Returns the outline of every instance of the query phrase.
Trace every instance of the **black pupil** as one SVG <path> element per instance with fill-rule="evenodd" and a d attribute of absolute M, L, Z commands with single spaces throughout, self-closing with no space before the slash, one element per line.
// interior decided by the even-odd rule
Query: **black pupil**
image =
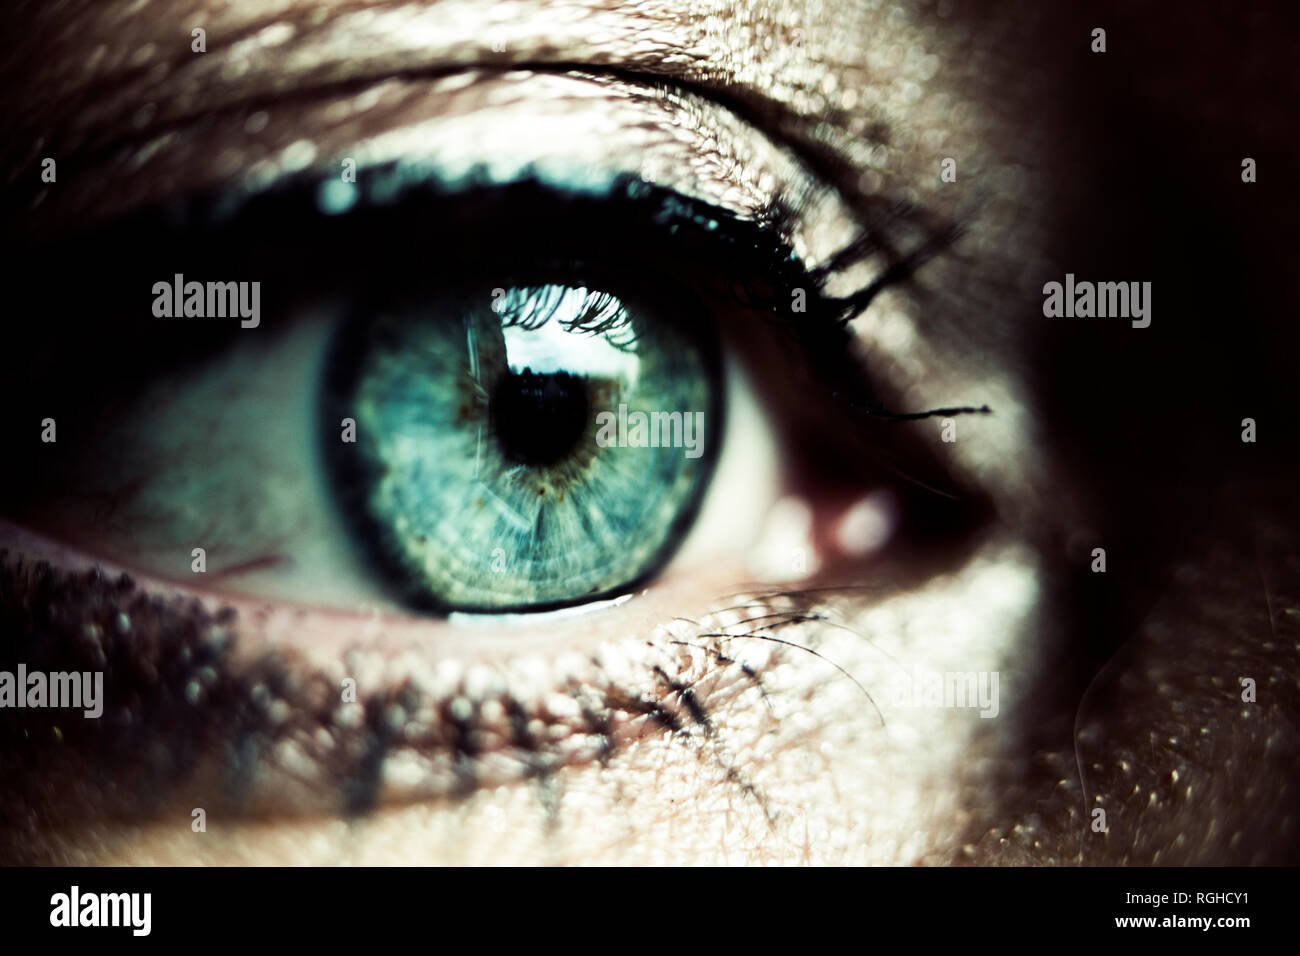
<path fill-rule="evenodd" d="M 589 408 L 586 379 L 563 372 L 536 374 L 527 368 L 518 373 L 511 372 L 501 377 L 493 393 L 489 408 L 493 431 L 505 457 L 513 463 L 528 465 L 549 465 L 557 463 L 570 454 L 584 433 L 588 424 Z"/>

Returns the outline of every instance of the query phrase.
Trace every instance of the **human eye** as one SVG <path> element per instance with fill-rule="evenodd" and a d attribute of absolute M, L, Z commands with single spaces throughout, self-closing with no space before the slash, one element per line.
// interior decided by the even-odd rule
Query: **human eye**
<path fill-rule="evenodd" d="M 860 217 L 784 151 L 702 99 L 595 77 L 540 74 L 449 78 L 391 128 L 332 150 L 305 149 L 290 115 L 281 142 L 236 181 L 200 185 L 113 209 L 118 196 L 71 187 L 48 221 L 79 220 L 21 252 L 80 345 L 70 355 L 62 328 L 25 328 L 9 356 L 17 421 L 53 419 L 59 434 L 25 474 L 8 476 L 7 512 L 17 527 L 8 538 L 24 556 L 8 567 L 12 595 L 63 611 L 25 632 L 28 650 L 50 645 L 109 661 L 109 720 L 90 729 L 150 762 L 96 763 L 112 813 L 137 800 L 110 785 L 132 765 L 157 786 L 151 814 L 197 786 L 214 814 L 362 812 L 384 803 L 451 798 L 607 760 L 640 736 L 714 726 L 706 686 L 764 707 L 758 657 L 737 645 L 787 646 L 766 631 L 803 620 L 798 600 L 727 596 L 771 577 L 836 583 L 873 558 L 867 549 L 829 559 L 824 543 L 843 511 L 888 484 L 877 519 L 889 525 L 945 480 L 944 469 L 908 434 L 887 431 L 842 321 L 864 281 L 843 275 L 864 260 Z M 257 321 L 158 315 L 186 299 L 185 281 L 261 282 Z M 599 412 L 682 413 L 681 442 L 659 448 L 597 441 Z M 768 516 L 781 496 L 801 500 L 806 524 L 795 540 L 763 545 Z M 204 129 L 126 151 L 124 162 L 177 162 L 169 151 L 202 149 Z M 411 105 L 400 83 L 321 107 L 314 121 L 368 104 Z M 556 129 L 505 141 L 498 132 L 540 101 L 551 105 Z M 910 227 L 902 218 L 870 223 L 875 251 Z M 970 520 L 970 509 L 926 506 L 938 522 Z M 242 130 L 272 128 L 254 109 L 229 122 Z M 76 570 L 88 566 L 130 570 L 135 584 Z M 55 278 L 71 262 L 83 281 L 69 289 Z M 145 694 L 147 673 L 168 678 Z M 178 592 L 199 604 L 158 602 Z M 61 570 L 33 568 L 43 553 Z M 355 158 L 356 182 L 338 174 Z M 548 614 L 596 607 L 579 618 Z M 173 762 L 182 747 L 202 756 Z"/>
<path fill-rule="evenodd" d="M 788 402 L 797 377 L 833 376 L 850 386 L 841 300 L 829 297 L 771 227 L 626 175 L 582 190 L 537 180 L 452 186 L 429 165 L 395 164 L 363 171 L 360 185 L 309 174 L 250 195 L 191 198 L 101 225 L 90 233 L 36 252 L 34 263 L 77 261 L 100 297 L 93 369 L 65 363 L 56 344 L 39 338 L 18 350 L 69 410 L 60 416 L 79 441 L 28 481 L 29 513 L 49 531 L 140 572 L 191 583 L 210 573 L 223 591 L 340 608 L 368 606 L 436 613 L 551 609 L 625 597 L 679 555 L 686 561 L 738 560 L 752 549 L 761 519 L 783 486 L 810 479 L 795 466 L 779 473 L 776 448 L 789 444 L 790 416 L 771 401 Z M 229 288 L 194 276 L 254 274 L 274 252 L 280 256 L 257 315 L 204 318 L 205 300 Z M 87 250 L 128 246 L 139 267 L 116 263 L 96 274 Z M 823 403 L 832 416 L 804 433 L 832 442 L 852 411 Z M 313 255 L 337 258 L 329 280 L 305 279 Z M 804 360 L 773 369 L 771 350 L 778 341 Z M 149 288 L 153 313 L 141 315 L 131 290 Z M 798 402 L 804 414 L 819 401 L 816 392 Z M 822 378 L 806 384 L 825 391 L 838 384 Z M 89 420 L 93 404 L 110 412 Z"/>
<path fill-rule="evenodd" d="M 85 460 L 69 460 L 67 474 L 87 475 L 86 461 L 114 462 L 97 473 L 99 485 L 43 509 L 85 542 L 139 570 L 173 578 L 191 574 L 191 544 L 225 589 L 336 607 L 370 604 L 436 613 L 551 609 L 626 596 L 675 554 L 693 523 L 727 434 L 719 320 L 741 310 L 703 282 L 742 277 L 713 254 L 709 274 L 690 274 L 678 251 L 710 240 L 725 224 L 639 181 L 617 185 L 615 195 L 579 197 L 534 182 L 449 192 L 424 182 L 378 204 L 402 170 L 363 172 L 367 194 L 347 215 L 323 206 L 333 181 L 302 183 L 251 201 L 215 226 L 196 210 L 182 235 L 155 225 L 114 226 L 120 240 L 141 251 L 161 229 L 173 248 L 206 229 L 201 253 L 181 252 L 161 273 L 159 311 L 177 315 L 132 323 L 129 304 L 108 308 L 112 327 L 169 342 L 220 337 L 214 328 L 180 329 L 183 280 L 224 248 L 251 249 L 253 262 L 284 242 L 325 256 L 346 250 L 331 289 L 310 285 L 318 307 L 286 306 L 279 329 L 233 322 L 217 357 L 169 374 L 165 350 L 153 362 L 159 378 L 113 406 Z M 750 479 L 728 493 L 740 529 L 775 486 L 773 453 L 760 442 L 745 447 Z M 744 429 L 759 418 L 750 389 L 737 382 L 731 418 Z M 296 296 L 308 283 L 292 274 L 278 282 Z M 437 223 L 437 233 L 409 242 L 424 223 Z M 106 399 L 112 386 L 101 379 L 89 389 Z M 231 262 L 224 273 L 245 274 L 251 266 Z M 102 514 L 104 495 L 120 505 Z"/>

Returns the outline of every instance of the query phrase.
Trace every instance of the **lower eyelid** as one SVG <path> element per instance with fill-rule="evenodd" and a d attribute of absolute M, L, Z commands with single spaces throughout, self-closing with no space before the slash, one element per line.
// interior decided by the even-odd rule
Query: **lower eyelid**
<path fill-rule="evenodd" d="M 744 574 L 739 563 L 721 562 L 704 569 L 697 566 L 670 573 L 647 588 L 590 610 L 580 607 L 550 614 L 490 615 L 459 615 L 452 620 L 427 617 L 398 609 L 371 606 L 351 611 L 321 609 L 292 602 L 273 601 L 229 592 L 220 587 L 191 587 L 100 558 L 15 523 L 0 518 L 0 551 L 30 562 L 43 561 L 69 574 L 94 571 L 107 578 L 126 575 L 143 591 L 162 599 L 199 602 L 211 615 L 226 607 L 240 616 L 247 641 L 273 648 L 290 648 L 306 658 L 320 662 L 336 659 L 351 647 L 394 652 L 416 649 L 434 659 L 454 656 L 466 665 L 506 663 L 524 653 L 584 653 L 615 635 L 645 633 L 683 609 L 695 607 L 729 588 Z"/>
<path fill-rule="evenodd" d="M 137 582 L 128 586 L 90 561 L 6 525 L 0 541 L 19 546 L 0 561 L 5 586 L 22 599 L 41 586 L 64 639 L 37 638 L 65 655 L 46 670 L 106 670 L 103 719 L 63 725 L 61 754 L 83 753 L 90 782 L 105 784 L 102 800 L 127 799 L 126 805 L 75 807 L 75 813 L 140 815 L 134 794 L 150 792 L 158 810 L 183 794 L 209 809 L 250 815 L 358 811 L 380 804 L 453 796 L 608 757 L 645 734 L 686 733 L 708 721 L 703 716 L 752 685 L 752 672 L 690 643 L 702 627 L 679 620 L 665 628 L 666 607 L 702 603 L 700 581 L 663 588 L 584 625 L 557 621 L 550 628 L 463 628 L 450 623 L 301 612 L 253 602 L 231 605 L 203 594 Z M 41 743 L 57 711 L 28 712 L 23 733 Z M 59 558 L 64 569 L 43 572 L 36 561 Z M 348 681 L 354 681 L 355 698 L 344 700 Z M 557 654 L 557 633 L 571 631 Z M 471 655 L 445 653 L 453 643 Z"/>

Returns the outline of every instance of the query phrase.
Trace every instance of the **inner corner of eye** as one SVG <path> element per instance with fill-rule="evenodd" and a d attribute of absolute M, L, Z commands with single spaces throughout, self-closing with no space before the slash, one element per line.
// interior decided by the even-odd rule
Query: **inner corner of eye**
<path fill-rule="evenodd" d="M 650 582 L 706 528 L 720 540 L 735 539 L 742 511 L 769 481 L 754 461 L 763 428 L 755 403 L 739 388 L 709 323 L 682 321 L 681 309 L 652 291 L 603 288 L 569 280 L 476 282 L 391 302 L 344 319 L 327 354 L 323 393 L 323 446 L 328 475 L 340 511 L 385 587 L 412 606 L 456 615 L 539 612 L 609 601 Z M 739 444 L 731 435 L 734 423 L 749 432 Z M 717 491 L 723 477 L 735 487 Z"/>

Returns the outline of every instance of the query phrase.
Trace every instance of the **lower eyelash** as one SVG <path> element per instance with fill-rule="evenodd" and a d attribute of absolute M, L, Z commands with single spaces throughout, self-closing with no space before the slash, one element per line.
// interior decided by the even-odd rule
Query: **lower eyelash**
<path fill-rule="evenodd" d="M 738 662 L 703 626 L 686 624 L 644 642 L 625 642 L 638 656 L 606 662 L 595 656 L 551 686 L 516 694 L 499 671 L 444 680 L 413 667 L 401 683 L 385 682 L 378 692 L 359 691 L 355 704 L 343 706 L 339 689 L 343 673 L 395 670 L 394 662 L 358 651 L 325 672 L 279 650 L 249 659 L 238 654 L 238 620 L 232 608 L 210 611 L 196 600 L 168 599 L 147 593 L 125 575 L 110 579 L 99 571 L 69 572 L 0 551 L 0 620 L 9 636 L 0 667 L 50 671 L 104 671 L 102 719 L 72 719 L 56 708 L 0 711 L 0 772 L 9 819 L 22 820 L 35 812 L 46 826 L 77 826 L 97 817 L 147 821 L 178 808 L 201 806 L 209 813 L 265 817 L 292 813 L 363 814 L 390 802 L 464 797 L 480 787 L 532 779 L 542 785 L 561 767 L 611 759 L 635 739 L 664 731 L 680 744 L 703 747 L 728 779 L 761 804 L 763 795 L 736 770 L 717 736 L 713 715 L 719 706 L 752 689 L 767 700 L 760 668 Z M 747 637 L 743 624 L 725 634 L 727 640 Z M 49 806 L 53 783 L 65 803 Z M 18 835 L 0 833 L 0 845 Z"/>

